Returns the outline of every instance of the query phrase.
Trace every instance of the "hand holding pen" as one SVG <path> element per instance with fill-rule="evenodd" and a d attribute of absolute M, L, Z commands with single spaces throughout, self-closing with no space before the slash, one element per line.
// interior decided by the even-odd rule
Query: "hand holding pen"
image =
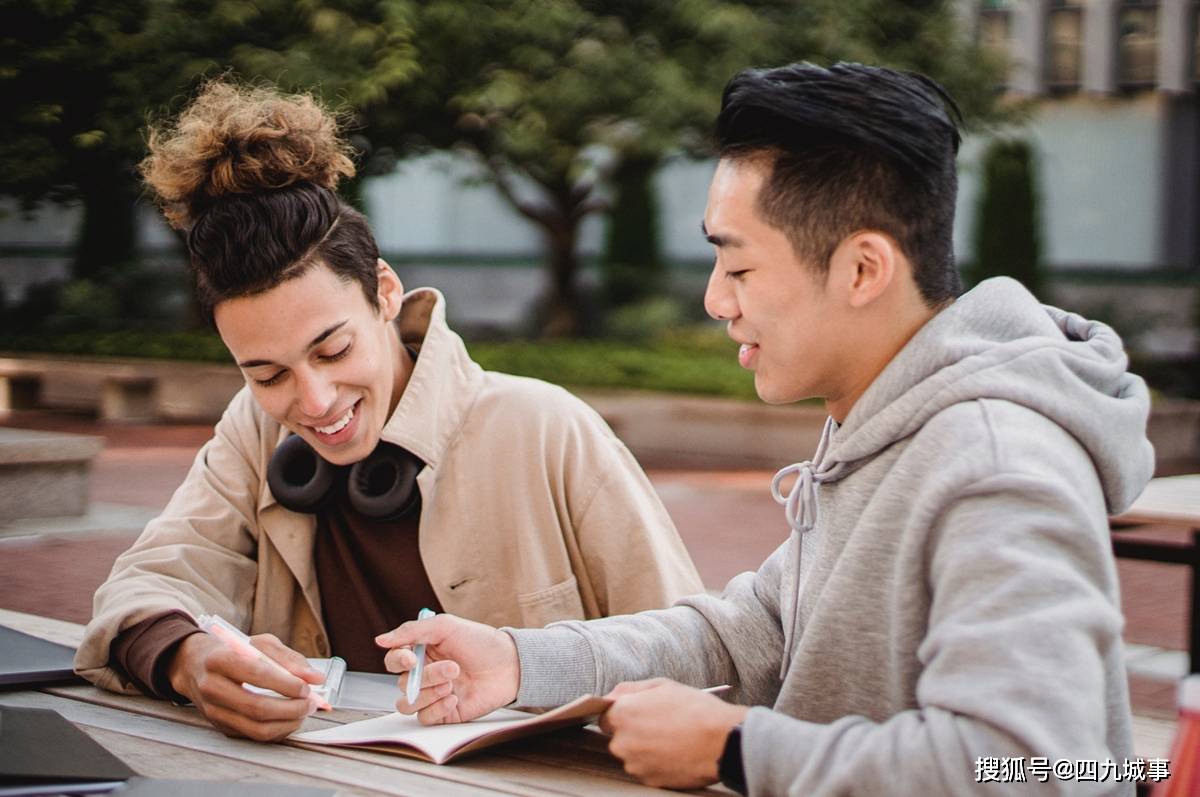
<path fill-rule="evenodd" d="M 315 709 L 314 693 L 310 686 L 323 682 L 323 675 L 309 666 L 305 658 L 272 635 L 264 634 L 246 638 L 252 651 L 223 641 L 212 633 L 194 633 L 179 644 L 168 664 L 167 675 L 173 689 L 190 700 L 213 725 L 227 735 L 245 737 L 261 741 L 279 741 L 294 732 Z M 256 694 L 244 688 L 244 683 L 276 691 L 281 697 Z"/>
<path fill-rule="evenodd" d="M 400 675 L 399 682 L 406 695 L 397 700 L 396 707 L 400 713 L 416 714 L 422 724 L 435 724 L 468 721 L 514 701 L 519 683 L 519 666 L 515 645 L 508 634 L 486 625 L 444 614 L 408 622 L 376 638 L 376 645 L 388 649 L 383 661 L 387 670 Z M 409 703 L 407 691 L 415 684 L 416 702 Z M 416 648 L 424 645 L 424 656 L 418 657 Z M 416 673 L 419 658 L 422 662 L 419 679 Z"/>

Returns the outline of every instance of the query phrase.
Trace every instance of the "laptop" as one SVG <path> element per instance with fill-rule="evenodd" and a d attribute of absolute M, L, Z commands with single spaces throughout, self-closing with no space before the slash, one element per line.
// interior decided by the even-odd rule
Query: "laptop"
<path fill-rule="evenodd" d="M 57 713 L 51 710 L 0 705 L 0 795 L 65 794 L 87 794 L 111 791 L 136 774 L 126 764 Z"/>
<path fill-rule="evenodd" d="M 77 682 L 81 680 L 73 671 L 74 648 L 50 642 L 4 626 L 0 625 L 0 689 L 48 684 Z"/>

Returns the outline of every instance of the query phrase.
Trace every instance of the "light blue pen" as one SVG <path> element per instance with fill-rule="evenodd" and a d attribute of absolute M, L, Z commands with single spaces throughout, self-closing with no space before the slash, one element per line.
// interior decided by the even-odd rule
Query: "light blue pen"
<path fill-rule="evenodd" d="M 414 652 L 416 659 L 416 663 L 410 675 L 406 690 L 406 698 L 410 706 L 415 704 L 420 692 L 425 655 L 425 644 L 419 644 L 415 646 Z M 417 620 L 424 620 L 435 616 L 435 612 L 427 608 L 422 608 L 418 614 Z"/>

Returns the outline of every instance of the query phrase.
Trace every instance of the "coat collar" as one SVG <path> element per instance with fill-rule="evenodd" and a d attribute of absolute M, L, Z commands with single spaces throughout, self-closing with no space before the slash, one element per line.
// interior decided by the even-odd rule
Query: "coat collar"
<path fill-rule="evenodd" d="M 383 428 L 380 438 L 412 452 L 434 470 L 438 467 L 448 447 L 456 436 L 483 383 L 483 369 L 470 358 L 461 338 L 449 328 L 445 320 L 445 299 L 437 289 L 421 288 L 406 294 L 397 322 L 402 344 L 418 349 L 416 365 L 396 409 Z"/>

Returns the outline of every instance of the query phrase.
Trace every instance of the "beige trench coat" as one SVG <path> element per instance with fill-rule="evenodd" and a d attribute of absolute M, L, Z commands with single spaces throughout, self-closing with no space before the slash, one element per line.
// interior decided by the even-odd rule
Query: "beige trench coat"
<path fill-rule="evenodd" d="M 397 321 L 403 342 L 418 347 L 421 354 L 400 402 L 381 435 L 427 462 L 417 481 L 422 497 L 419 548 L 434 591 L 445 611 L 494 625 L 537 627 L 556 620 L 592 618 L 663 607 L 703 586 L 666 511 L 634 458 L 594 411 L 562 389 L 539 381 L 484 371 L 470 359 L 461 339 L 445 324 L 444 298 L 432 288 L 409 292 Z M 288 434 L 243 389 L 232 401 L 161 516 L 150 522 L 136 543 L 118 558 L 108 579 L 95 593 L 93 618 L 75 658 L 77 672 L 103 688 L 131 692 L 134 688 L 107 665 L 111 641 L 120 631 L 164 610 L 219 614 L 251 634 L 270 632 L 309 657 L 330 655 L 313 560 L 316 518 L 278 506 L 265 482 L 266 467 L 276 447 Z"/>

